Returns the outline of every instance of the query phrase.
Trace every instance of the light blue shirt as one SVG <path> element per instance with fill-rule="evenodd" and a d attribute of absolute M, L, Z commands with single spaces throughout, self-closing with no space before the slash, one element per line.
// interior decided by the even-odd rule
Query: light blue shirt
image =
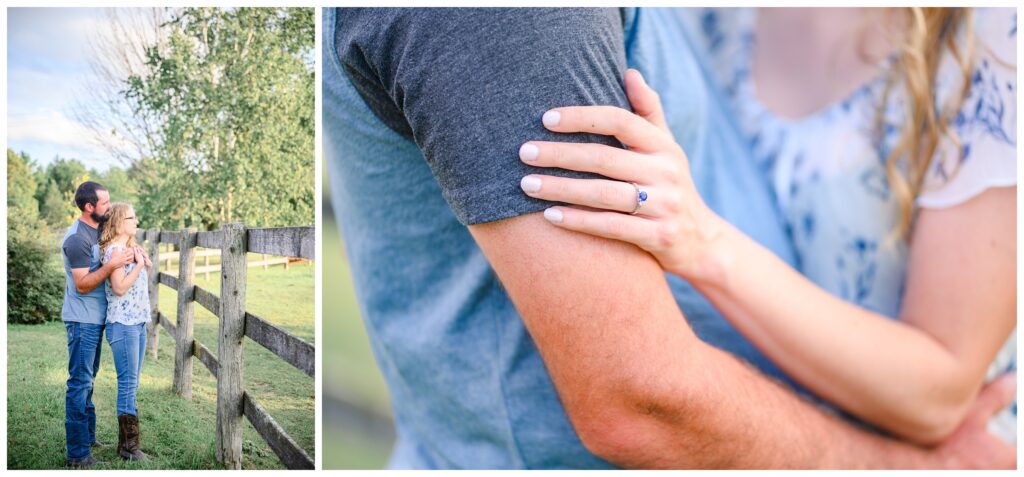
<path fill-rule="evenodd" d="M 107 302 L 103 286 L 98 286 L 88 293 L 79 293 L 76 286 L 71 272 L 72 268 L 83 268 L 87 265 L 90 273 L 101 267 L 99 252 L 98 235 L 97 230 L 83 223 L 79 220 L 75 220 L 61 241 L 61 254 L 66 277 L 66 283 L 61 317 L 64 322 L 77 322 L 100 325 L 104 324 L 107 310 Z"/>

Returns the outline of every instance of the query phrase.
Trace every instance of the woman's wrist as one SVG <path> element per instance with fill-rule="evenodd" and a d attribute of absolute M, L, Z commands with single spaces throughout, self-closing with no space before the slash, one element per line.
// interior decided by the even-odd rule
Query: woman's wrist
<path fill-rule="evenodd" d="M 709 287 L 720 288 L 725 288 L 729 280 L 735 261 L 738 243 L 736 235 L 741 233 L 733 226 L 709 209 L 706 218 L 698 228 L 695 240 L 686 246 L 690 247 L 690 255 L 689 264 L 686 270 L 676 273 L 696 287 L 701 288 Z"/>

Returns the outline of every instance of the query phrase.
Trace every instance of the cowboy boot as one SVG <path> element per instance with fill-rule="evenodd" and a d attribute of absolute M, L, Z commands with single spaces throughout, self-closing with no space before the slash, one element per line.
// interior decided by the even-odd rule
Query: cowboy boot
<path fill-rule="evenodd" d="M 147 456 L 141 450 L 139 446 L 139 437 L 140 433 L 139 426 L 139 422 L 136 416 L 129 414 L 119 415 L 119 424 L 123 425 L 124 433 L 124 442 L 123 446 L 118 453 L 121 458 L 133 461 L 146 460 Z"/>
<path fill-rule="evenodd" d="M 118 455 L 123 457 L 126 453 L 125 447 L 127 424 L 127 415 L 118 415 L 118 442 L 117 446 L 116 451 Z"/>

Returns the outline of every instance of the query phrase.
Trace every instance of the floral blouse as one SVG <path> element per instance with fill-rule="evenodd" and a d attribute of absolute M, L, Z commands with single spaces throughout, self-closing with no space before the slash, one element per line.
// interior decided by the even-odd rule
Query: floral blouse
<path fill-rule="evenodd" d="M 107 309 L 106 324 L 119 323 L 125 325 L 133 325 L 150 322 L 151 311 L 148 293 L 148 270 L 144 269 L 139 274 L 128 290 L 121 297 L 114 293 L 110 279 L 105 280 L 104 284 L 107 301 Z M 111 244 L 104 253 L 101 262 L 105 264 L 109 261 L 113 250 L 118 249 L 124 253 L 128 250 L 121 244 Z M 137 266 L 145 266 L 142 264 L 133 262 L 125 265 L 123 274 L 129 273 Z M 112 273 L 122 273 L 119 269 Z"/>
<path fill-rule="evenodd" d="M 795 121 L 776 116 L 757 99 L 751 73 L 757 9 L 700 9 L 683 20 L 688 33 L 723 93 L 762 170 L 769 178 L 795 249 L 801 273 L 824 289 L 849 302 L 895 319 L 899 314 L 908 258 L 907 244 L 891 238 L 901 213 L 885 175 L 885 159 L 894 145 L 902 119 L 905 95 L 895 88 L 886 107 L 881 135 L 876 133 L 876 116 L 885 85 L 885 72 L 840 101 Z M 926 176 L 922 193 L 916 200 L 915 208 L 943 208 L 960 204 L 991 187 L 1016 185 L 1016 14 L 1014 9 L 975 9 L 976 60 L 969 93 L 951 124 L 962 143 L 962 153 L 947 139 L 940 147 Z M 941 64 L 936 85 L 940 104 L 962 84 L 962 76 L 948 51 Z M 1016 335 L 1015 330 L 990 366 L 988 380 L 1016 367 Z M 1015 441 L 1016 403 L 989 424 L 1005 439 Z M 884 71 L 896 57 L 890 57 L 881 64 Z"/>

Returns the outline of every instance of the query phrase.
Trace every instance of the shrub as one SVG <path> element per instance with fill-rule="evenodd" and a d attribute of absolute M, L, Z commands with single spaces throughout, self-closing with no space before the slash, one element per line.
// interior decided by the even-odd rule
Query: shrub
<path fill-rule="evenodd" d="M 24 211 L 19 207 L 10 207 L 8 213 L 7 262 L 7 283 L 8 317 L 9 323 L 35 324 L 60 320 L 63 296 L 64 275 L 58 265 L 59 260 L 54 238 L 43 223 L 29 211 Z"/>

